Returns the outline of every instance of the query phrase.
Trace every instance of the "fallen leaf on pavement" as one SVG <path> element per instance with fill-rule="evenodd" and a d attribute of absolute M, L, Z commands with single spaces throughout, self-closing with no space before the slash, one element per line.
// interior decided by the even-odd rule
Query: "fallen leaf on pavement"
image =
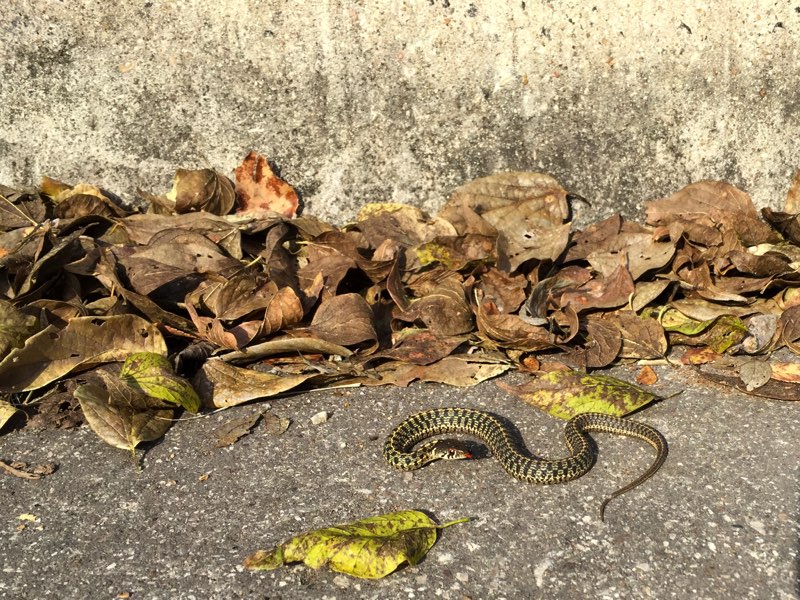
<path fill-rule="evenodd" d="M 251 570 L 272 570 L 283 565 L 301 561 L 315 570 L 327 565 L 331 570 L 366 579 L 378 579 L 388 575 L 404 564 L 415 565 L 421 561 L 436 541 L 438 530 L 470 520 L 461 519 L 438 525 L 424 513 L 417 511 L 401 511 L 363 519 L 350 523 L 300 534 L 269 551 L 259 550 L 245 559 L 244 567 Z"/>

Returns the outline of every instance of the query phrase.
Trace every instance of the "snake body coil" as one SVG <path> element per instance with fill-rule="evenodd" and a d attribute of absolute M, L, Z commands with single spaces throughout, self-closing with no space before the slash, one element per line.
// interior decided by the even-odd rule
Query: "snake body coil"
<path fill-rule="evenodd" d="M 536 484 L 556 484 L 576 479 L 589 471 L 596 460 L 595 450 L 587 431 L 605 432 L 633 437 L 645 441 L 656 449 L 657 456 L 650 468 L 636 480 L 616 491 L 602 503 L 600 511 L 601 520 L 609 501 L 639 485 L 656 473 L 667 457 L 668 447 L 664 436 L 649 425 L 600 413 L 585 413 L 577 415 L 567 422 L 564 433 L 571 456 L 559 459 L 545 459 L 528 456 L 521 452 L 522 447 L 508 426 L 491 413 L 467 408 L 439 408 L 417 413 L 399 424 L 389 435 L 384 446 L 384 457 L 391 466 L 403 470 L 415 470 L 436 459 L 470 458 L 470 453 L 458 449 L 459 442 L 454 440 L 432 441 L 413 451 L 415 444 L 432 436 L 449 433 L 462 433 L 474 436 L 483 440 L 504 469 L 514 478 Z"/>

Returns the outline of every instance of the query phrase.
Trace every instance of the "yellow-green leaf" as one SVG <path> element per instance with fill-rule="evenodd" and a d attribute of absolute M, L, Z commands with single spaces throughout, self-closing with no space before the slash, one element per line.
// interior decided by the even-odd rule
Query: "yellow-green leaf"
<path fill-rule="evenodd" d="M 465 522 L 469 519 L 462 519 L 438 525 L 423 512 L 408 510 L 371 517 L 350 523 L 304 533 L 293 538 L 268 551 L 260 550 L 245 559 L 244 567 L 254 570 L 272 570 L 284 564 L 303 561 L 310 567 L 317 569 L 327 564 L 332 570 L 362 578 L 375 579 L 384 577 L 405 563 L 412 565 L 419 563 L 436 541 L 437 530 L 458 523 Z"/>
<path fill-rule="evenodd" d="M 633 384 L 609 376 L 599 375 L 591 375 L 576 371 L 566 370 L 548 372 L 531 382 L 518 386 L 512 386 L 498 381 L 498 386 L 531 404 L 558 418 L 568 420 L 578 414 L 589 412 L 597 412 L 621 417 L 649 403 L 657 397 Z"/>
<path fill-rule="evenodd" d="M 175 374 L 171 364 L 167 358 L 161 354 L 146 352 L 141 352 L 130 355 L 123 364 L 120 377 L 125 383 L 149 396 L 174 404 L 179 405 L 190 412 L 195 413 L 199 412 L 201 404 L 199 397 L 190 383 L 183 378 Z"/>
<path fill-rule="evenodd" d="M 642 314 L 644 316 L 654 318 L 661 324 L 665 331 L 670 332 L 676 332 L 691 336 L 699 334 L 706 330 L 715 323 L 716 317 L 708 320 L 700 321 L 687 316 L 674 308 L 654 307 L 645 309 Z"/>

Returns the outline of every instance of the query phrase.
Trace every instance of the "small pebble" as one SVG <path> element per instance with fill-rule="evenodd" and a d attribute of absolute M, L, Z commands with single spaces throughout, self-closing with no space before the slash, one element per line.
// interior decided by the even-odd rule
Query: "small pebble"
<path fill-rule="evenodd" d="M 763 522 L 756 520 L 751 520 L 746 523 L 753 529 L 761 535 L 766 535 L 765 527 Z"/>
<path fill-rule="evenodd" d="M 311 417 L 311 421 L 313 425 L 319 425 L 326 422 L 330 415 L 327 411 L 320 411 Z"/>

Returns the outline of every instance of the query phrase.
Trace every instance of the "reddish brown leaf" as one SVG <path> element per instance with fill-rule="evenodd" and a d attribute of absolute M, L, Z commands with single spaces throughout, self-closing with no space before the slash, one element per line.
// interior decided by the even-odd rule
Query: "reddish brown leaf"
<path fill-rule="evenodd" d="M 619 329 L 622 335 L 622 346 L 619 356 L 623 358 L 644 359 L 664 358 L 668 347 L 663 327 L 654 319 L 640 317 L 633 312 L 617 312 L 607 318 Z"/>
<path fill-rule="evenodd" d="M 284 287 L 271 297 L 265 311 L 263 326 L 263 334 L 269 335 L 297 324 L 302 321 L 304 313 L 302 303 L 294 291 L 288 287 Z"/>
<path fill-rule="evenodd" d="M 266 157 L 251 151 L 235 171 L 236 185 L 236 193 L 238 197 L 240 207 L 237 214 L 253 215 L 257 217 L 266 213 L 276 213 L 287 218 L 295 218 L 299 202 L 299 198 L 294 188 L 275 174 L 270 167 Z"/>
<path fill-rule="evenodd" d="M 639 372 L 636 376 L 636 382 L 641 385 L 651 385 L 655 384 L 658 380 L 658 376 L 654 370 L 649 366 L 644 366 Z"/>

